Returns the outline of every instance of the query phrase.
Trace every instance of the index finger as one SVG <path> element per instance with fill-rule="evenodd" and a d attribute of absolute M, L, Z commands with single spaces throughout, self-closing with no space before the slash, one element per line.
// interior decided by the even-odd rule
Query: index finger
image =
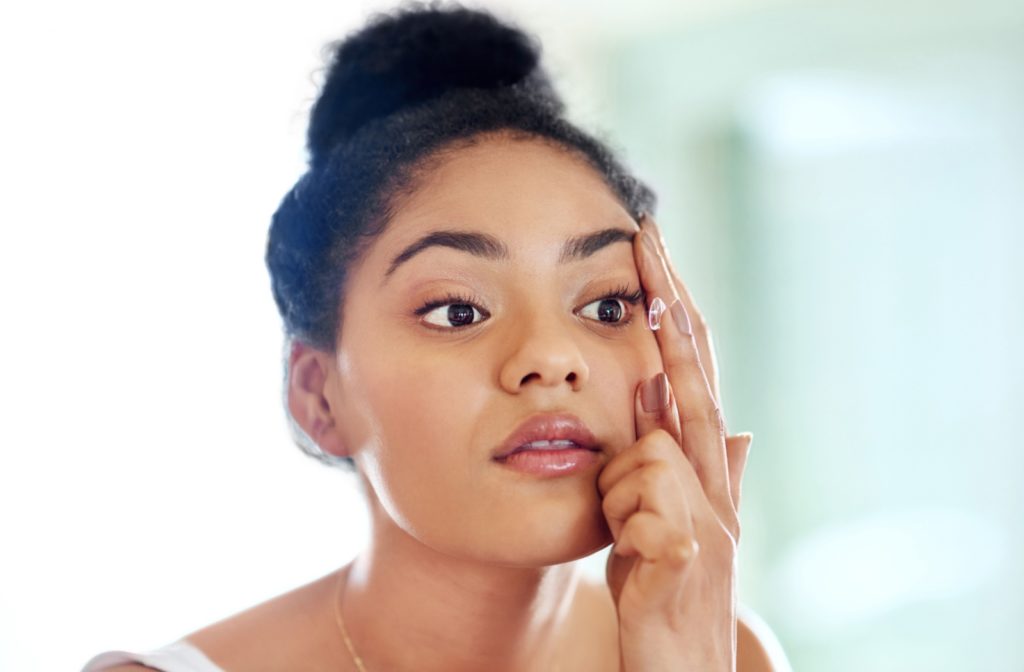
<path fill-rule="evenodd" d="M 719 407 L 723 408 L 720 393 L 718 369 L 711 333 L 690 292 L 683 282 L 668 254 L 666 243 L 656 222 L 649 213 L 643 213 L 640 220 L 640 226 L 656 244 L 678 296 L 682 301 L 691 320 L 691 327 L 696 340 L 699 357 L 713 395 Z"/>
<path fill-rule="evenodd" d="M 720 409 L 711 391 L 709 381 L 700 362 L 692 326 L 685 313 L 685 306 L 675 290 L 664 264 L 658 257 L 649 233 L 642 231 L 635 242 L 642 284 L 649 300 L 666 297 L 672 318 L 662 322 L 662 328 L 655 331 L 663 364 L 676 399 L 682 433 L 682 450 L 695 461 L 700 470 L 700 478 L 708 497 L 726 522 L 735 514 L 727 471 L 725 429 Z"/>

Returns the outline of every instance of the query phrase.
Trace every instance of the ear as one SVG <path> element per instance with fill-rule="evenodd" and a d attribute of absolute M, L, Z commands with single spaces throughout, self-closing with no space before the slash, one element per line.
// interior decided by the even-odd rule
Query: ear
<path fill-rule="evenodd" d="M 336 409 L 332 409 L 329 392 L 335 372 L 332 355 L 295 340 L 292 345 L 289 356 L 288 407 L 293 418 L 308 436 L 326 453 L 340 457 L 349 456 L 336 416 Z"/>

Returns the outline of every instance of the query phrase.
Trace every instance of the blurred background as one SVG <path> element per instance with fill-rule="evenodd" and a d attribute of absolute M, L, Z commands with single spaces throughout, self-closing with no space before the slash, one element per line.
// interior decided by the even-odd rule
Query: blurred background
<path fill-rule="evenodd" d="M 1024 671 L 1024 454 L 1020 447 L 1024 326 L 1024 232 L 1024 4 L 1016 0 L 848 2 L 745 0 L 710 2 L 509 0 L 479 3 L 537 33 L 576 121 L 608 138 L 660 193 L 659 218 L 679 267 L 715 333 L 729 430 L 755 433 L 743 495 L 740 598 L 774 628 L 795 670 L 824 671 Z M 367 534 L 358 492 L 346 475 L 306 459 L 291 445 L 280 401 L 281 335 L 262 258 L 269 215 L 304 168 L 305 117 L 317 91 L 322 47 L 390 3 L 297 0 L 287 3 L 20 2 L 0 10 L 2 222 L 0 226 L 0 295 L 3 305 L 0 446 L 0 670 L 74 670 L 104 648 L 151 648 L 334 570 L 356 552 Z M 600 575 L 604 557 L 587 562 Z"/>

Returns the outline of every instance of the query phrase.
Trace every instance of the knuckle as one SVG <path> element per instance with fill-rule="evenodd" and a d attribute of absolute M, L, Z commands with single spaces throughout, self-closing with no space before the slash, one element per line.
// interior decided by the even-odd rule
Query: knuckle
<path fill-rule="evenodd" d="M 720 406 L 714 404 L 712 408 L 708 413 L 708 421 L 711 426 L 716 429 L 721 436 L 725 436 L 725 425 L 724 418 Z"/>
<path fill-rule="evenodd" d="M 688 406 L 684 405 L 680 414 L 681 421 L 688 424 L 693 423 L 700 423 L 714 429 L 721 435 L 725 436 L 725 428 L 724 417 L 719 406 L 713 403 L 699 406 L 691 405 Z"/>
<path fill-rule="evenodd" d="M 637 450 L 640 459 L 644 462 L 649 462 L 658 460 L 662 458 L 666 445 L 666 441 L 675 441 L 667 431 L 662 428 L 656 428 L 641 438 L 637 445 Z"/>
<path fill-rule="evenodd" d="M 699 358 L 691 336 L 691 343 L 682 347 L 666 348 L 666 350 L 662 355 L 666 368 L 686 368 L 699 366 Z"/>
<path fill-rule="evenodd" d="M 686 537 L 668 544 L 665 554 L 665 560 L 672 568 L 681 569 L 687 566 L 696 556 L 699 551 L 699 545 L 696 540 Z"/>
<path fill-rule="evenodd" d="M 614 491 L 613 491 L 602 499 L 601 504 L 602 511 L 606 517 L 613 517 L 617 514 L 618 506 L 617 498 Z"/>
<path fill-rule="evenodd" d="M 663 429 L 658 429 L 656 439 L 645 445 L 640 455 L 642 463 L 646 465 L 658 464 L 660 468 L 671 470 L 673 463 L 677 462 L 682 447 L 673 436 Z"/>
<path fill-rule="evenodd" d="M 672 476 L 671 467 L 664 461 L 659 459 L 651 462 L 643 469 L 638 477 L 642 487 L 646 490 L 652 489 Z"/>
<path fill-rule="evenodd" d="M 692 424 L 706 421 L 707 417 L 707 409 L 697 404 L 689 403 L 684 403 L 680 405 L 680 420 L 685 424 Z"/>

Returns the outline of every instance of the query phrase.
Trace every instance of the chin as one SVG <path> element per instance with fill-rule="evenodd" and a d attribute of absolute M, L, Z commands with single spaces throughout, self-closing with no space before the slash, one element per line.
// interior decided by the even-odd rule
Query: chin
<path fill-rule="evenodd" d="M 496 484 L 490 481 L 478 482 L 474 488 L 452 487 L 438 491 L 455 495 L 449 498 L 436 498 L 437 489 L 431 491 L 432 501 L 425 501 L 427 493 L 419 493 L 385 507 L 391 519 L 409 535 L 428 547 L 449 556 L 506 567 L 537 568 L 567 563 L 590 555 L 608 546 L 612 541 L 594 480 L 584 477 L 571 479 L 504 481 Z M 409 486 L 391 488 L 394 492 L 408 493 L 413 489 Z M 393 512 L 408 512 L 406 516 L 394 517 Z"/>
<path fill-rule="evenodd" d="M 572 512 L 563 509 L 551 512 L 538 508 L 525 515 L 520 515 L 507 521 L 506 525 L 496 526 L 488 540 L 495 556 L 494 561 L 499 564 L 522 567 L 541 567 L 567 563 L 590 555 L 608 546 L 613 540 L 600 507 L 595 498 L 594 506 Z"/>

